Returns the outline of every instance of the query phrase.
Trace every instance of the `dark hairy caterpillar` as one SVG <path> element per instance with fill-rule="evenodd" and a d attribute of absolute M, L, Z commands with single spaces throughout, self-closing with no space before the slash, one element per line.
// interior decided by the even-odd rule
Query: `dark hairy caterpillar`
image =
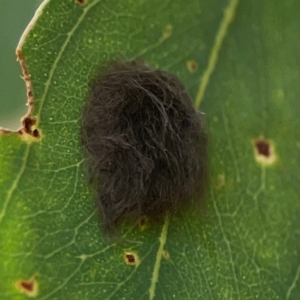
<path fill-rule="evenodd" d="M 161 220 L 166 213 L 171 214 L 188 205 L 193 195 L 202 192 L 207 172 L 207 136 L 204 129 L 203 114 L 194 110 L 192 102 L 183 85 L 178 78 L 164 71 L 154 69 L 146 65 L 141 60 L 113 62 L 102 68 L 101 72 L 91 83 L 91 89 L 88 101 L 84 108 L 81 131 L 83 148 L 88 160 L 89 178 L 96 192 L 96 205 L 101 213 L 105 232 L 113 232 L 121 220 L 129 216 L 139 217 L 145 215 L 149 219 Z"/>

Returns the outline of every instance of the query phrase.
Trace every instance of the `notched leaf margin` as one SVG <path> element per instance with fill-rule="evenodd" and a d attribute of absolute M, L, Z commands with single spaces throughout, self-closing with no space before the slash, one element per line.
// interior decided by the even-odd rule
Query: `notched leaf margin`
<path fill-rule="evenodd" d="M 23 77 L 26 86 L 27 92 L 27 102 L 28 110 L 25 116 L 21 118 L 21 126 L 18 130 L 14 131 L 7 128 L 0 127 L 0 135 L 16 134 L 20 136 L 23 141 L 30 143 L 41 139 L 41 131 L 37 127 L 38 119 L 32 116 L 34 104 L 34 95 L 30 78 L 31 76 L 29 72 L 22 53 L 22 47 L 27 36 L 30 31 L 34 26 L 37 20 L 41 14 L 43 9 L 50 0 L 45 0 L 40 6 L 37 10 L 34 16 L 23 33 L 16 50 L 16 55 L 22 69 Z"/>

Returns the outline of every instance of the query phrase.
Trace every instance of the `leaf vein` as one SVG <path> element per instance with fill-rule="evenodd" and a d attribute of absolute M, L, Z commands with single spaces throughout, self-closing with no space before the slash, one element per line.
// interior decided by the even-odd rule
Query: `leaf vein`
<path fill-rule="evenodd" d="M 296 287 L 297 281 L 299 280 L 300 276 L 300 265 L 299 265 L 295 276 L 292 283 L 287 292 L 286 296 L 286 300 L 290 299 L 291 294 L 292 292 Z"/>
<path fill-rule="evenodd" d="M 152 300 L 154 299 L 156 286 L 157 280 L 158 282 L 159 270 L 161 265 L 162 253 L 164 249 L 164 245 L 165 245 L 167 239 L 167 235 L 169 223 L 169 218 L 170 217 L 166 216 L 164 224 L 162 229 L 160 239 L 159 237 L 160 244 L 157 252 L 156 259 L 152 276 L 151 283 L 149 290 L 149 299 Z"/>
<path fill-rule="evenodd" d="M 28 158 L 29 154 L 30 145 L 26 145 L 28 146 L 26 147 L 23 159 L 23 162 L 19 172 L 18 173 L 9 190 L 7 194 L 7 196 L 4 202 L 3 207 L 0 213 L 0 224 L 4 217 L 8 206 L 13 194 L 16 189 L 25 170 L 26 163 Z"/>
<path fill-rule="evenodd" d="M 237 6 L 238 6 L 239 0 L 230 0 L 228 5 L 224 12 L 224 16 L 220 24 L 219 28 L 215 37 L 215 40 L 209 56 L 208 63 L 206 68 L 200 81 L 198 92 L 196 96 L 195 103 L 195 108 L 199 108 L 204 96 L 205 92 L 210 80 L 210 78 L 215 69 L 218 60 L 218 56 L 223 44 L 223 42 L 228 32 L 229 26 L 234 18 Z"/>

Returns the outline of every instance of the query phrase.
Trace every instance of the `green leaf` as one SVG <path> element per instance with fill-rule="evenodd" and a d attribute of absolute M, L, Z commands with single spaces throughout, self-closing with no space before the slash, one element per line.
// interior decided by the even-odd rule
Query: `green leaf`
<path fill-rule="evenodd" d="M 40 299 L 296 299 L 300 292 L 300 182 L 299 178 L 300 152 L 300 107 L 299 9 L 299 1 L 240 1 L 235 0 L 185 1 L 159 1 L 46 0 L 20 41 L 19 57 L 25 71 L 30 101 L 34 99 L 34 107 L 29 116 L 37 118 L 37 124 L 19 133 L 0 132 L 0 299 L 26 299 L 31 296 Z M 151 65 L 174 73 L 183 81 L 195 101 L 207 115 L 210 137 L 210 187 L 204 215 L 194 211 L 185 213 L 182 220 L 167 220 L 161 229 L 151 224 L 143 230 L 137 226 L 124 228 L 125 243 L 110 244 L 103 238 L 93 206 L 93 197 L 85 176 L 82 152 L 79 146 L 79 127 L 82 109 L 88 90 L 88 83 L 102 63 L 120 57 L 130 59 L 141 57 Z M 124 260 L 125 254 L 136 255 L 136 266 L 128 265 Z M 41 139 L 33 138 L 30 133 L 37 126 Z M 255 145 L 268 157 L 255 155 Z"/>

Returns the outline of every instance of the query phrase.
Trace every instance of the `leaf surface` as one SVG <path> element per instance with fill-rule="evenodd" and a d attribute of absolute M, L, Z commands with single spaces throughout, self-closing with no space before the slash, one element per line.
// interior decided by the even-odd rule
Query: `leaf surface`
<path fill-rule="evenodd" d="M 299 175 L 300 155 L 299 106 L 300 80 L 299 35 L 298 1 L 223 1 L 219 0 L 201 1 L 149 1 L 52 0 L 44 2 L 20 42 L 19 55 L 29 90 L 29 101 L 35 101 L 29 115 L 35 117 L 41 138 L 37 139 L 25 134 L 0 132 L 0 267 L 0 299 L 27 299 L 30 295 L 40 299 L 296 299 L 300 292 L 300 182 Z M 88 92 L 88 84 L 103 62 L 121 57 L 130 60 L 140 56 L 151 65 L 174 73 L 184 82 L 196 105 L 207 114 L 210 138 L 210 188 L 204 215 L 194 211 L 185 213 L 182 221 L 168 221 L 159 229 L 151 224 L 142 231 L 139 226 L 123 228 L 127 242 L 112 244 L 103 239 L 93 206 L 93 197 L 85 176 L 82 152 L 79 146 L 79 130 L 82 108 Z M 255 143 L 258 139 L 271 144 L 271 163 L 263 163 L 255 155 Z M 124 260 L 125 254 L 136 255 L 137 266 L 127 265 Z"/>

